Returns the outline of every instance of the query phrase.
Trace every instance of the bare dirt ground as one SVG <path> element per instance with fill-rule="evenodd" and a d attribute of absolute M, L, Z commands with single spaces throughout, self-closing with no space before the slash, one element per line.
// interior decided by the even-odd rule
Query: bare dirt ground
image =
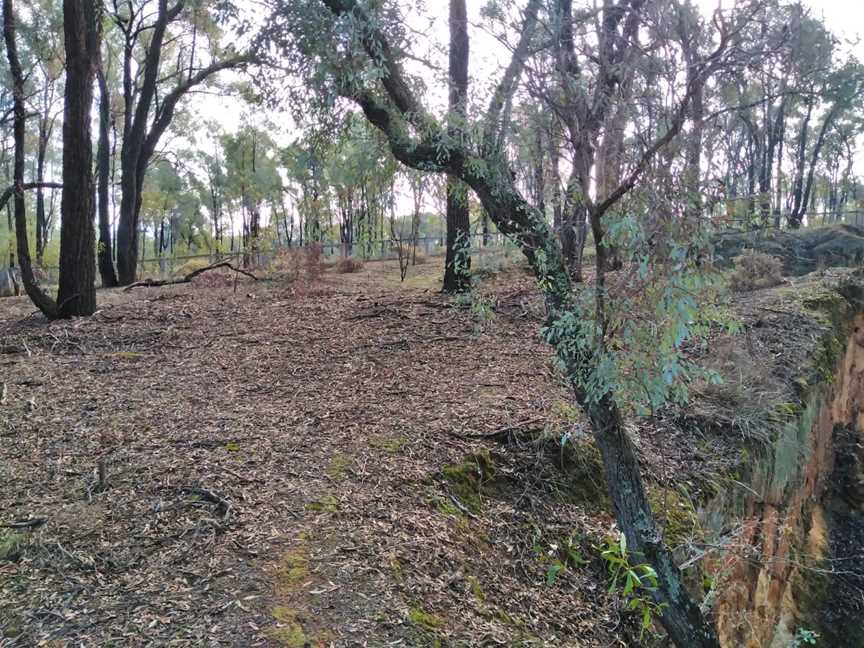
<path fill-rule="evenodd" d="M 399 284 L 396 264 L 379 263 L 354 276 L 326 273 L 318 283 L 240 282 L 235 293 L 231 280 L 214 278 L 178 287 L 101 292 L 97 316 L 52 324 L 33 314 L 25 298 L 0 303 L 0 380 L 8 388 L 0 412 L 0 524 L 30 525 L 2 530 L 8 560 L 0 563 L 0 646 L 622 646 L 622 617 L 605 591 L 605 575 L 592 547 L 612 525 L 591 464 L 562 472 L 557 451 L 515 440 L 521 429 L 544 430 L 553 440 L 580 427 L 551 366 L 550 354 L 536 335 L 540 316 L 528 282 L 498 291 L 486 309 L 459 308 L 433 290 L 440 270 L 434 263 L 412 269 L 408 287 Z M 569 565 L 549 584 L 549 567 L 558 559 Z"/>

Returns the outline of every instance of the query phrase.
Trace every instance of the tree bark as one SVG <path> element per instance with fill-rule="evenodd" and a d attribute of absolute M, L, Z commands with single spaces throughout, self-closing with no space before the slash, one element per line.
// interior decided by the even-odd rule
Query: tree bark
<path fill-rule="evenodd" d="M 12 0 L 3 0 L 3 17 L 4 37 L 9 67 L 13 82 L 13 130 L 14 150 L 13 173 L 14 215 L 16 244 L 21 277 L 26 293 L 41 312 L 51 319 L 57 316 L 57 304 L 38 285 L 33 272 L 28 239 L 24 196 L 25 138 L 25 127 L 26 115 L 24 89 L 24 78 L 17 51 L 15 18 Z"/>
<path fill-rule="evenodd" d="M 51 107 L 49 99 L 49 89 L 52 81 L 46 77 L 46 84 L 43 92 L 42 113 L 39 118 L 36 175 L 35 181 L 40 184 L 44 182 L 45 166 L 48 145 L 53 125 L 53 119 L 50 114 Z M 44 254 L 48 241 L 49 226 L 45 212 L 45 198 L 43 189 L 40 185 L 37 189 L 36 198 L 36 258 L 38 266 L 43 264 Z"/>
<path fill-rule="evenodd" d="M 98 253 L 98 266 L 103 288 L 117 287 L 117 277 L 113 262 L 110 216 L 109 210 L 110 166 L 110 144 L 111 116 L 110 95 L 103 68 L 100 60 L 97 73 L 100 92 L 100 105 L 99 136 L 97 152 L 98 186 L 98 222 L 99 230 Z"/>
<path fill-rule="evenodd" d="M 467 189 L 456 177 L 448 176 L 447 180 L 445 273 L 443 283 L 443 291 L 452 293 L 463 292 L 470 289 L 471 242 L 470 233 L 470 220 Z M 449 27 L 450 31 L 449 74 L 450 89 L 449 93 L 450 129 L 451 136 L 459 137 L 463 129 L 467 111 L 469 45 L 467 26 L 467 13 L 465 0 L 450 0 Z"/>
<path fill-rule="evenodd" d="M 60 272 L 58 298 L 58 314 L 62 317 L 90 315 L 96 311 L 95 278 L 96 267 L 95 250 L 95 199 L 91 134 L 91 113 L 94 79 L 98 65 L 101 36 L 101 13 L 94 0 L 64 0 L 64 28 L 66 59 L 66 72 L 63 137 L 63 171 L 64 185 L 61 198 Z"/>

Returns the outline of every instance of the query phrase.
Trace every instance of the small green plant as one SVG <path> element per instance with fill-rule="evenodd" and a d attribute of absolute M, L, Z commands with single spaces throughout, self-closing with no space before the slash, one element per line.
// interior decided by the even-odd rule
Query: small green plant
<path fill-rule="evenodd" d="M 475 289 L 458 294 L 455 299 L 455 303 L 458 308 L 468 310 L 474 323 L 474 335 L 478 335 L 482 333 L 487 325 L 494 319 L 495 315 L 492 300 Z"/>
<path fill-rule="evenodd" d="M 553 542 L 544 547 L 540 542 L 539 529 L 535 529 L 535 540 L 533 549 L 540 563 L 549 563 L 546 572 L 546 586 L 552 586 L 561 572 L 588 564 L 582 554 L 580 547 L 571 535 L 558 542 Z"/>
<path fill-rule="evenodd" d="M 792 640 L 789 644 L 787 648 L 800 648 L 806 645 L 816 645 L 820 635 L 813 631 L 803 628 L 799 628 Z"/>
<path fill-rule="evenodd" d="M 611 575 L 609 594 L 616 593 L 624 599 L 627 611 L 638 611 L 641 617 L 640 632 L 640 641 L 652 626 L 655 618 L 661 616 L 663 609 L 667 604 L 656 604 L 649 595 L 658 587 L 658 578 L 655 570 L 646 563 L 634 565 L 630 562 L 625 535 L 621 533 L 618 540 L 609 537 L 600 548 L 602 558 L 606 562 Z"/>
<path fill-rule="evenodd" d="M 742 292 L 774 287 L 783 283 L 783 269 L 781 260 L 766 253 L 746 248 L 739 256 L 734 259 L 735 268 L 729 277 L 729 284 L 731 289 L 736 292 Z"/>

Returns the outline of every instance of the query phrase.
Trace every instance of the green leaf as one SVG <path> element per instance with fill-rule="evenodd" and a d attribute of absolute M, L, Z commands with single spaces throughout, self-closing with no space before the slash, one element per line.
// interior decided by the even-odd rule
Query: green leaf
<path fill-rule="evenodd" d="M 546 582 L 547 586 L 552 586 L 557 578 L 558 574 L 563 570 L 564 566 L 558 561 L 557 561 L 549 567 L 547 571 L 546 578 Z"/>

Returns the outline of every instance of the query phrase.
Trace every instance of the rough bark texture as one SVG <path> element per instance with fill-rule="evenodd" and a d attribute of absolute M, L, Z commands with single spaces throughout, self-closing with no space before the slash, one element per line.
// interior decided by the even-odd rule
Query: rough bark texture
<path fill-rule="evenodd" d="M 450 175 L 447 180 L 446 219 L 446 252 L 443 288 L 445 292 L 461 292 L 470 289 L 470 248 L 471 244 L 470 231 L 470 220 L 467 191 L 459 180 Z M 467 29 L 467 14 L 465 0 L 451 0 L 449 21 L 450 35 L 449 70 L 450 83 L 449 104 L 451 119 L 455 124 L 451 126 L 450 132 L 457 137 L 462 130 L 466 112 L 468 85 L 469 40 Z"/>
<path fill-rule="evenodd" d="M 14 156 L 13 171 L 14 215 L 17 251 L 22 282 L 27 294 L 40 311 L 48 317 L 55 317 L 57 313 L 57 304 L 38 286 L 33 272 L 28 239 L 24 193 L 24 183 L 23 178 L 25 162 L 25 126 L 26 116 L 23 73 L 18 56 L 15 38 L 15 18 L 12 0 L 3 0 L 3 17 L 4 37 L 11 76 L 13 80 L 13 126 Z"/>
<path fill-rule="evenodd" d="M 117 278 L 113 262 L 111 227 L 109 213 L 110 155 L 109 141 L 111 125 L 111 118 L 110 95 L 101 62 L 97 72 L 100 92 L 100 103 L 99 136 L 97 152 L 97 160 L 98 182 L 97 188 L 98 198 L 98 225 L 99 229 L 98 250 L 98 267 L 103 287 L 113 287 L 117 285 Z"/>
<path fill-rule="evenodd" d="M 64 186 L 61 199 L 60 271 L 58 298 L 58 315 L 62 317 L 89 315 L 96 311 L 95 281 L 95 251 L 93 159 L 90 122 L 94 80 L 98 61 L 101 36 L 99 25 L 100 15 L 94 0 L 64 0 L 64 29 L 66 60 L 66 74 L 63 137 L 63 168 Z"/>

